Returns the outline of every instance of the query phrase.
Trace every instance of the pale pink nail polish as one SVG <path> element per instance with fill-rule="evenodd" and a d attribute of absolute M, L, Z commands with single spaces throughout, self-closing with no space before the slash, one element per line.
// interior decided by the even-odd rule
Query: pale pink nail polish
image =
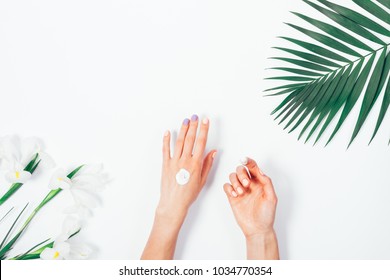
<path fill-rule="evenodd" d="M 239 188 L 238 186 L 237 191 L 240 195 L 243 194 L 243 190 L 240 186 Z"/>
<path fill-rule="evenodd" d="M 233 197 L 237 197 L 238 196 L 236 192 L 234 191 L 232 191 L 232 195 Z"/>
<path fill-rule="evenodd" d="M 202 121 L 202 123 L 206 125 L 207 124 L 209 123 L 209 119 L 208 118 L 204 118 Z"/>
<path fill-rule="evenodd" d="M 243 185 L 246 186 L 248 186 L 249 182 L 247 179 L 244 179 L 243 181 Z"/>
<path fill-rule="evenodd" d="M 213 160 L 216 156 L 217 152 L 218 151 L 215 151 L 212 155 Z"/>

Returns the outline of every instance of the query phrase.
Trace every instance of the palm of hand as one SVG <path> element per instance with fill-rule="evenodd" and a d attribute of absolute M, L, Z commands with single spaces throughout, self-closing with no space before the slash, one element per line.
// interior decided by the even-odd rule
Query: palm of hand
<path fill-rule="evenodd" d="M 273 229 L 273 225 L 276 205 L 273 199 L 266 196 L 263 190 L 263 186 L 261 186 L 259 182 L 253 182 L 245 194 L 230 201 L 233 212 L 238 224 L 243 231 L 245 236 L 250 236 L 267 232 Z"/>

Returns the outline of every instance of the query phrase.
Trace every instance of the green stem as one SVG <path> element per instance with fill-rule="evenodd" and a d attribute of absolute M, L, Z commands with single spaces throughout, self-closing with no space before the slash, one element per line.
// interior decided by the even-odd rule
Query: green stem
<path fill-rule="evenodd" d="M 15 236 L 0 250 L 0 257 L 4 257 L 6 253 L 12 249 L 12 247 L 16 242 L 30 223 L 32 220 L 41 209 L 43 207 L 62 191 L 62 189 L 57 189 L 50 191 L 42 201 L 34 210 L 27 219 L 21 228 Z M 70 179 L 84 166 L 82 165 L 81 165 L 66 176 Z"/>
<path fill-rule="evenodd" d="M 40 254 L 45 250 L 43 249 L 49 248 L 53 248 L 54 244 L 54 240 L 53 242 L 51 242 L 30 253 L 23 255 L 14 257 L 9 259 L 10 260 L 25 260 L 38 259 L 40 258 Z"/>
<path fill-rule="evenodd" d="M 17 191 L 23 186 L 23 183 L 13 183 L 10 188 L 0 199 L 0 206 L 6 201 Z M 38 159 L 39 154 L 37 152 L 34 157 L 27 165 L 24 169 L 24 171 L 31 172 L 29 173 L 33 174 L 40 162 Z"/>

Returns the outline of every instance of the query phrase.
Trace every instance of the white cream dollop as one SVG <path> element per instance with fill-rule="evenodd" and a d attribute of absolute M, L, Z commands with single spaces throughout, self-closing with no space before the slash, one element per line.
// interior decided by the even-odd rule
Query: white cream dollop
<path fill-rule="evenodd" d="M 182 186 L 188 183 L 190 178 L 190 172 L 183 168 L 181 168 L 176 175 L 176 180 L 178 184 Z"/>

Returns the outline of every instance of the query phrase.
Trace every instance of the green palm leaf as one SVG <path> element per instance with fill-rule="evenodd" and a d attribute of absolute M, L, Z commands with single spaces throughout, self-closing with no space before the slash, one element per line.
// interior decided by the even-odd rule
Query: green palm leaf
<path fill-rule="evenodd" d="M 295 24 L 286 23 L 291 27 L 307 36 L 304 40 L 287 37 L 279 37 L 294 44 L 295 48 L 281 47 L 274 47 L 288 56 L 279 56 L 270 58 L 291 65 L 274 67 L 269 69 L 288 72 L 288 75 L 281 75 L 267 78 L 267 80 L 278 80 L 291 82 L 271 88 L 265 91 L 278 91 L 267 95 L 272 96 L 285 95 L 284 100 L 271 114 L 277 114 L 276 119 L 280 119 L 279 124 L 286 122 L 284 129 L 289 128 L 289 133 L 302 126 L 298 140 L 307 132 L 306 142 L 317 133 L 315 144 L 320 139 L 340 110 L 341 114 L 328 140 L 327 144 L 333 139 L 355 106 L 360 106 L 359 112 L 349 145 L 354 141 L 364 125 L 376 102 L 381 99 L 380 111 L 370 143 L 374 139 L 382 124 L 390 105 L 390 81 L 389 77 L 390 69 L 390 33 L 388 24 L 390 24 L 390 14 L 386 8 L 390 8 L 390 0 L 351 0 L 351 4 L 356 6 L 356 10 L 363 9 L 368 16 L 354 10 L 326 0 L 302 0 L 322 15 L 328 22 L 299 13 L 293 12 L 300 19 L 311 25 L 313 29 L 304 28 Z M 378 98 L 383 94 L 383 99 Z"/>

